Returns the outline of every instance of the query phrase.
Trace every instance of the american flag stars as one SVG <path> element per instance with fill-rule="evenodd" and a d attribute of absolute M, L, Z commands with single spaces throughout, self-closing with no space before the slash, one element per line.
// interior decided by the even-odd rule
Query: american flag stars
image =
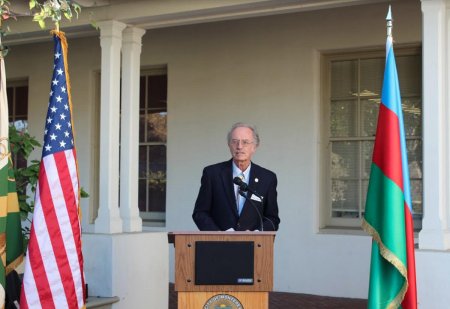
<path fill-rule="evenodd" d="M 55 69 L 53 72 L 50 95 L 48 113 L 47 113 L 44 142 L 43 156 L 66 150 L 73 148 L 73 136 L 70 111 L 67 90 L 66 77 L 63 58 L 59 52 L 54 54 L 54 65 Z"/>

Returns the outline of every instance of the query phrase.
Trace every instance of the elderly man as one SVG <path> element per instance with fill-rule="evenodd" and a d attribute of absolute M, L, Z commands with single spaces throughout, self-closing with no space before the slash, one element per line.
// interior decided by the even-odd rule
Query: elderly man
<path fill-rule="evenodd" d="M 274 173 L 252 162 L 252 157 L 259 145 L 259 136 L 254 126 L 242 123 L 235 123 L 229 132 L 227 137 L 232 159 L 219 163 L 204 168 L 199 192 L 192 217 L 199 229 L 203 231 L 252 231 L 256 230 L 277 231 L 280 221 L 278 214 L 277 193 L 277 179 Z M 237 176 L 243 183 L 242 189 L 248 189 L 245 193 L 233 181 Z"/>

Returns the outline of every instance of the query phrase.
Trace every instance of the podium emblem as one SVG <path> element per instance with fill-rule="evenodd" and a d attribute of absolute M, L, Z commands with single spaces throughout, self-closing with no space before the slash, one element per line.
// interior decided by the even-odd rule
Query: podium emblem
<path fill-rule="evenodd" d="M 231 295 L 227 294 L 217 294 L 208 299 L 203 308 L 204 309 L 244 309 L 242 305 L 239 300 L 235 297 Z"/>

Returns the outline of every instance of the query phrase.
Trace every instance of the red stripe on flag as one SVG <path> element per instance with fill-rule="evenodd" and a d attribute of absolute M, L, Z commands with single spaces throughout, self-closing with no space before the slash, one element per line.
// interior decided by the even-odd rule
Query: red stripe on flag
<path fill-rule="evenodd" d="M 55 308 L 52 298 L 52 295 L 48 278 L 45 269 L 42 258 L 41 252 L 38 246 L 39 245 L 36 236 L 36 234 L 33 227 L 30 233 L 30 245 L 32 242 L 35 246 L 29 246 L 28 255 L 29 253 L 29 261 L 31 266 L 32 274 L 38 288 L 37 290 L 42 308 Z M 25 295 L 23 288 L 22 293 L 21 300 L 23 295 Z M 25 304 L 20 303 L 21 308 Z"/>
<path fill-rule="evenodd" d="M 26 293 L 23 292 L 23 289 L 21 289 L 20 300 L 20 307 L 23 309 L 27 309 L 29 308 L 26 296 Z"/>
<path fill-rule="evenodd" d="M 408 274 L 407 273 L 408 280 L 408 289 L 402 303 L 402 308 L 416 308 L 417 304 L 417 294 L 416 281 L 415 260 L 415 256 L 414 252 L 415 248 L 414 243 L 413 220 L 412 215 L 407 204 L 404 204 L 405 220 L 406 243 L 407 257 L 407 264 Z"/>
<path fill-rule="evenodd" d="M 394 182 L 403 190 L 402 164 L 400 135 L 398 118 L 396 114 L 389 109 L 384 104 L 380 104 L 380 107 L 378 120 L 376 136 L 373 155 L 373 161 L 381 170 L 386 176 Z"/>
<path fill-rule="evenodd" d="M 40 190 L 40 197 L 45 220 L 49 234 L 51 235 L 51 239 L 53 250 L 64 290 L 68 304 L 72 304 L 76 305 L 77 301 L 73 277 L 70 267 L 65 246 L 57 216 L 56 214 L 49 182 L 53 183 L 53 181 L 57 182 L 68 176 L 63 174 L 55 175 L 51 175 L 47 178 L 44 161 L 41 165 L 39 180 Z M 55 161 L 61 161 L 55 159 Z"/>
<path fill-rule="evenodd" d="M 65 153 L 63 152 L 54 154 L 56 164 L 60 180 L 66 206 L 70 221 L 70 224 L 74 238 L 75 239 L 80 239 L 79 230 L 79 221 L 78 214 L 77 201 L 75 198 L 75 194 L 73 190 L 73 185 L 68 166 Z"/>
<path fill-rule="evenodd" d="M 60 176 L 59 179 L 61 183 L 61 188 L 63 192 L 67 212 L 69 217 L 71 231 L 74 238 L 66 241 L 74 244 L 76 250 L 76 254 L 69 254 L 73 257 L 77 256 L 77 273 L 70 273 L 70 279 L 77 280 L 72 276 L 79 276 L 82 282 L 82 286 L 84 287 L 83 275 L 79 271 L 82 267 L 82 262 L 80 226 L 78 214 L 78 197 L 77 199 L 78 192 L 74 192 L 74 184 L 69 166 L 70 164 L 67 160 L 67 155 L 76 155 L 64 152 L 54 153 L 56 167 Z M 78 297 L 75 293 L 74 298 Z M 83 295 L 85 292 L 83 288 Z"/>

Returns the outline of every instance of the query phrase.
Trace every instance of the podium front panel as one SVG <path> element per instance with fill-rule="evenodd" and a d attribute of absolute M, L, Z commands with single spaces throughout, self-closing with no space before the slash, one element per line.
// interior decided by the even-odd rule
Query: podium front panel
<path fill-rule="evenodd" d="M 195 241 L 195 285 L 250 285 L 254 283 L 254 241 Z"/>
<path fill-rule="evenodd" d="M 172 240 L 175 246 L 175 290 L 179 292 L 182 291 L 215 292 L 220 291 L 243 291 L 247 292 L 256 291 L 271 291 L 273 288 L 273 246 L 275 233 L 265 232 L 193 232 L 191 233 L 185 232 L 183 233 L 177 233 Z M 195 255 L 197 242 L 222 242 L 253 243 L 254 251 L 254 256 L 253 263 L 254 267 L 253 276 L 253 283 L 249 284 L 247 278 L 240 278 L 247 284 L 196 284 L 195 271 Z M 226 272 L 233 271 L 228 266 L 221 271 Z M 169 238 L 174 235 L 169 235 Z M 220 269 L 215 270 L 220 272 Z"/>

